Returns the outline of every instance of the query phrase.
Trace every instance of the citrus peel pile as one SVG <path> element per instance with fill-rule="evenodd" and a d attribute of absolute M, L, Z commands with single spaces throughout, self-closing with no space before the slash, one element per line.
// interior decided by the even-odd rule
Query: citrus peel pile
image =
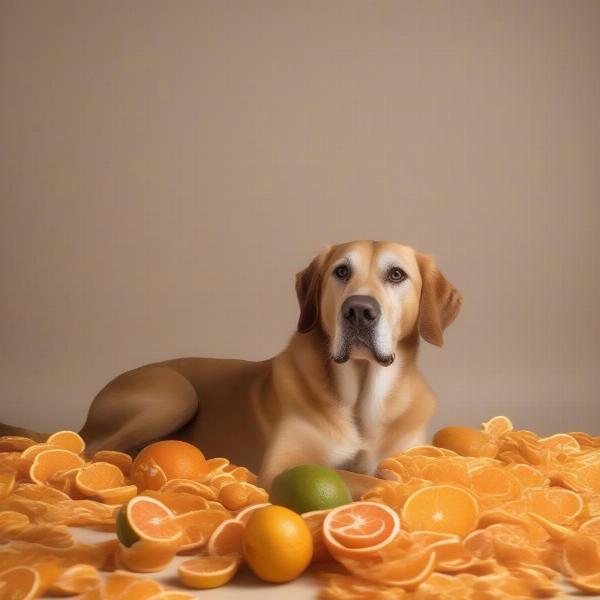
<path fill-rule="evenodd" d="M 475 432 L 448 431 L 435 439 L 440 446 L 420 446 L 386 459 L 379 464 L 379 478 L 359 502 L 301 515 L 312 537 L 312 563 L 319 563 L 325 583 L 320 598 L 375 599 L 411 598 L 427 600 L 549 597 L 562 595 L 560 582 L 565 580 L 582 592 L 600 594 L 600 439 L 583 433 L 559 434 L 544 439 L 529 431 L 515 431 L 507 417 L 495 417 Z M 83 441 L 75 432 L 57 432 L 41 444 L 23 437 L 0 437 L 0 597 L 32 599 L 44 594 L 80 597 L 84 600 L 149 598 L 175 600 L 194 597 L 184 592 L 167 589 L 142 574 L 164 570 L 178 553 L 189 555 L 178 567 L 179 582 L 190 588 L 209 588 L 229 582 L 243 563 L 246 525 L 255 511 L 268 506 L 268 494 L 256 484 L 256 477 L 247 469 L 230 464 L 225 458 L 202 459 L 201 475 L 190 480 L 150 456 L 141 468 L 126 453 L 104 450 L 87 457 Z M 73 533 L 73 526 L 120 533 L 101 543 L 81 543 Z"/>

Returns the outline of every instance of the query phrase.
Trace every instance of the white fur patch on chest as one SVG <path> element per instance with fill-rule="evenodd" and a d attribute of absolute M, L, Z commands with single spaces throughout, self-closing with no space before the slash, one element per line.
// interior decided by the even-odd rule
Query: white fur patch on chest
<path fill-rule="evenodd" d="M 371 361 L 361 361 L 351 360 L 339 365 L 334 368 L 334 379 L 343 410 L 346 410 L 353 415 L 356 427 L 361 438 L 369 438 L 376 432 L 385 420 L 386 401 L 400 377 L 402 368 L 401 362 L 397 356 L 393 363 L 386 367 L 377 364 Z"/>

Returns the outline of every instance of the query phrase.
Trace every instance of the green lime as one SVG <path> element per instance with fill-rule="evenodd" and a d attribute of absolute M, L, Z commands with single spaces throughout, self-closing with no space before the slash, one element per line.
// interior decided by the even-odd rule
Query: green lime
<path fill-rule="evenodd" d="M 301 513 L 332 508 L 352 502 L 350 491 L 341 477 L 335 470 L 321 465 L 301 465 L 282 472 L 272 481 L 269 499 L 272 504 L 281 505 L 301 514 Z"/>

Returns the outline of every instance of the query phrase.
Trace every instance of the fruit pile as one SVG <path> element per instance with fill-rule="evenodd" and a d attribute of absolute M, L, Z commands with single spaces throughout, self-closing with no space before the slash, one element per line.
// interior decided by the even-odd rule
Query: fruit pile
<path fill-rule="evenodd" d="M 147 446 L 134 460 L 127 454 L 108 450 L 86 455 L 84 442 L 75 432 L 58 432 L 43 443 L 20 437 L 0 437 L 0 598 L 32 599 L 44 593 L 93 600 L 100 598 L 182 600 L 194 596 L 168 589 L 141 574 L 162 571 L 179 555 L 190 555 L 177 565 L 180 584 L 189 588 L 211 588 L 228 583 L 243 564 L 269 583 L 290 581 L 315 562 L 325 582 L 320 598 L 370 599 L 375 598 L 455 599 L 520 598 L 559 596 L 564 578 L 584 593 L 600 593 L 600 439 L 581 433 L 559 434 L 544 439 L 529 431 L 515 431 L 507 417 L 496 417 L 477 430 L 451 426 L 435 434 L 434 445 L 416 447 L 382 461 L 372 489 L 359 502 L 352 502 L 345 484 L 332 469 L 306 464 L 282 473 L 274 480 L 269 498 L 252 473 L 221 458 L 206 459 L 196 447 L 172 439 Z M 84 544 L 73 535 L 73 526 L 109 531 L 106 542 Z"/>

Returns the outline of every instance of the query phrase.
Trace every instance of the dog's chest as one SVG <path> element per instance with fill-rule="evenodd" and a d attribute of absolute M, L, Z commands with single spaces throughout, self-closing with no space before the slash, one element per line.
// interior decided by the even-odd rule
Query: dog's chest
<path fill-rule="evenodd" d="M 385 367 L 365 361 L 355 361 L 351 360 L 336 366 L 334 377 L 340 404 L 340 410 L 346 413 L 355 429 L 357 435 L 361 441 L 370 445 L 373 443 L 373 438 L 380 434 L 389 417 L 388 410 L 389 398 L 395 392 L 399 380 L 401 376 L 402 366 L 399 360 L 394 361 L 391 366 Z"/>

